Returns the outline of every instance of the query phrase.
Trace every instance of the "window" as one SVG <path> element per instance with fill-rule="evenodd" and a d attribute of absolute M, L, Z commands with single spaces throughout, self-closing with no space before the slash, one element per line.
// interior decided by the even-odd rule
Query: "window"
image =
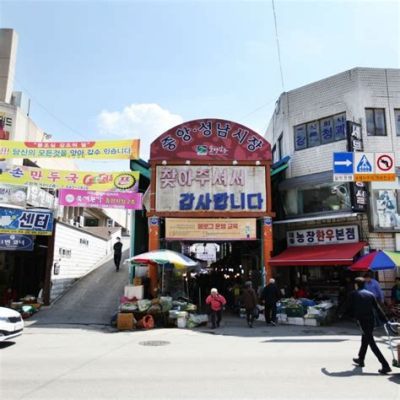
<path fill-rule="evenodd" d="M 325 213 L 351 210 L 350 188 L 348 183 L 339 184 L 336 182 L 331 183 L 326 183 L 311 187 L 291 189 L 283 192 L 283 204 L 286 217 L 317 213 Z"/>
<path fill-rule="evenodd" d="M 295 150 L 300 150 L 317 146 L 334 142 L 335 141 L 345 140 L 347 135 L 346 128 L 346 113 L 341 113 L 335 115 L 312 121 L 300 125 L 294 126 L 294 130 Z"/>
<path fill-rule="evenodd" d="M 295 150 L 301 150 L 307 148 L 306 126 L 305 124 L 304 124 L 300 125 L 299 125 L 294 128 L 295 140 Z"/>
<path fill-rule="evenodd" d="M 276 149 L 277 151 L 276 146 L 275 144 L 272 148 L 272 158 L 273 162 L 279 161 L 277 160 L 277 156 Z"/>
<path fill-rule="evenodd" d="M 381 108 L 366 108 L 366 118 L 367 136 L 386 136 L 385 112 L 385 109 Z"/>
<path fill-rule="evenodd" d="M 399 136 L 400 136 L 400 109 L 395 109 L 394 112 L 395 119 L 396 135 Z"/>
<path fill-rule="evenodd" d="M 312 147 L 320 145 L 320 134 L 319 125 L 318 121 L 314 121 L 312 122 L 307 124 L 307 135 L 308 147 Z"/>
<path fill-rule="evenodd" d="M 283 134 L 282 132 L 278 139 L 278 160 L 282 159 L 283 157 Z"/>

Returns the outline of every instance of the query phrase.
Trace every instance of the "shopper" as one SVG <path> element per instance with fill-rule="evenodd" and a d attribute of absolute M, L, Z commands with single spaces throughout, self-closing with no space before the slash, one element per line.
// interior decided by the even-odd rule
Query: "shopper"
<path fill-rule="evenodd" d="M 206 298 L 206 302 L 210 307 L 211 321 L 212 325 L 212 329 L 216 329 L 215 328 L 220 326 L 220 324 L 222 317 L 222 312 L 223 308 L 226 303 L 226 299 L 221 295 L 219 294 L 217 289 L 216 288 L 212 288 L 210 292 L 210 295 Z"/>
<path fill-rule="evenodd" d="M 364 361 L 368 346 L 369 346 L 383 367 L 377 371 L 381 374 L 385 374 L 390 373 L 391 369 L 388 363 L 380 351 L 376 344 L 373 336 L 374 322 L 374 312 L 376 312 L 383 321 L 387 322 L 387 319 L 377 302 L 375 296 L 369 291 L 365 289 L 365 279 L 361 277 L 355 278 L 355 284 L 356 290 L 350 295 L 350 314 L 357 320 L 362 332 L 362 340 L 358 355 L 358 358 L 353 358 L 353 362 L 360 367 L 364 367 Z"/>
<path fill-rule="evenodd" d="M 391 292 L 391 300 L 393 305 L 395 305 L 400 304 L 400 277 L 396 277 L 396 282 L 394 286 L 392 287 Z"/>
<path fill-rule="evenodd" d="M 117 236 L 116 240 L 117 240 L 113 247 L 114 253 L 114 262 L 116 269 L 117 273 L 119 270 L 120 263 L 121 261 L 122 253 L 122 249 L 123 245 L 121 242 L 121 238 Z"/>
<path fill-rule="evenodd" d="M 384 303 L 384 296 L 379 284 L 378 281 L 373 278 L 373 274 L 371 272 L 367 272 L 364 276 L 365 282 L 365 289 L 372 293 L 375 297 L 380 305 Z"/>
<path fill-rule="evenodd" d="M 280 298 L 280 292 L 275 282 L 275 279 L 271 278 L 269 281 L 268 285 L 265 286 L 261 294 L 261 299 L 264 306 L 265 320 L 267 325 L 271 324 L 276 326 L 276 319 L 277 309 L 276 304 Z"/>
<path fill-rule="evenodd" d="M 254 317 L 257 305 L 257 296 L 255 291 L 252 286 L 252 282 L 251 281 L 247 281 L 241 297 L 242 303 L 243 304 L 246 311 L 247 324 L 251 328 L 253 327 Z"/>

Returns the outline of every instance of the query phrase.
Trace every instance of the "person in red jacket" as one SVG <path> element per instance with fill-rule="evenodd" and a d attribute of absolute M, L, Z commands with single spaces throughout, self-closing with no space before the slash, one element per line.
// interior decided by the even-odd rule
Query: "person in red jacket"
<path fill-rule="evenodd" d="M 226 303 L 226 299 L 221 295 L 219 294 L 217 289 L 216 288 L 212 288 L 210 294 L 206 299 L 206 304 L 210 305 L 211 317 L 212 329 L 216 329 L 215 328 L 220 326 L 220 324 L 222 317 L 222 312 L 223 308 Z"/>

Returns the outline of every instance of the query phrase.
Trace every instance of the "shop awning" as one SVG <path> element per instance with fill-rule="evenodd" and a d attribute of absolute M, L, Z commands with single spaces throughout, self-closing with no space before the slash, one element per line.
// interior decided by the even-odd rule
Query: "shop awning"
<path fill-rule="evenodd" d="M 356 243 L 350 243 L 329 245 L 311 246 L 297 246 L 289 247 L 284 251 L 270 260 L 271 266 L 328 266 L 341 265 L 345 266 L 352 265 L 354 261 L 353 258 L 368 243 L 364 242 L 358 242 Z"/>

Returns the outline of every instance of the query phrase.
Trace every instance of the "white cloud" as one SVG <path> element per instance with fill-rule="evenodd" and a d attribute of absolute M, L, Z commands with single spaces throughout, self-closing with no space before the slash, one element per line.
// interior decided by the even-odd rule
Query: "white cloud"
<path fill-rule="evenodd" d="M 132 104 L 127 106 L 121 111 L 110 111 L 104 110 L 98 115 L 97 119 L 99 132 L 107 137 L 114 136 L 122 138 L 138 138 L 141 140 L 140 147 L 140 157 L 148 161 L 151 142 L 164 132 L 173 127 L 183 122 L 183 118 L 180 115 L 174 114 L 156 104 Z"/>

